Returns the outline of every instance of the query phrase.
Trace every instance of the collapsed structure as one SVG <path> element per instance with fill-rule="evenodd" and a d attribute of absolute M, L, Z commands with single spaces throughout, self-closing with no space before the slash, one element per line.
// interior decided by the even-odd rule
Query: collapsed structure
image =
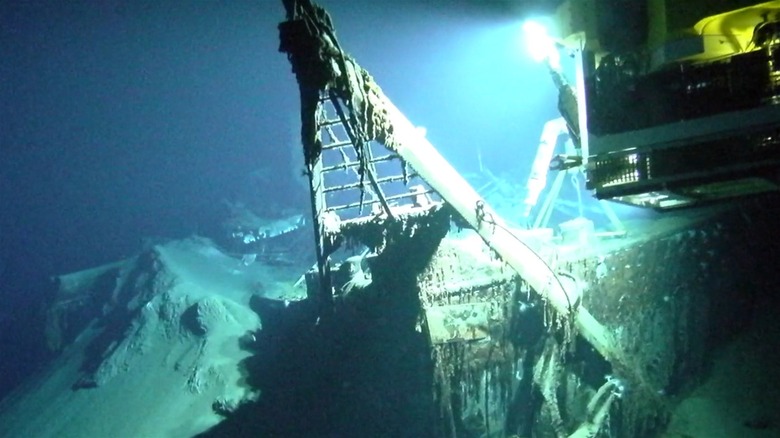
<path fill-rule="evenodd" d="M 334 325 L 364 323 L 383 305 L 388 311 L 382 318 L 403 320 L 387 324 L 400 330 L 416 329 L 432 357 L 430 388 L 437 404 L 429 420 L 433 427 L 426 431 L 440 437 L 525 435 L 535 427 L 546 428 L 552 436 L 597 436 L 618 403 L 621 415 L 612 421 L 618 436 L 646 436 L 668 422 L 667 388 L 697 370 L 703 358 L 696 349 L 707 337 L 695 327 L 695 287 L 672 283 L 677 275 L 704 275 L 716 261 L 703 261 L 685 273 L 661 274 L 662 267 L 648 261 L 647 249 L 681 262 L 691 256 L 679 242 L 699 240 L 710 245 L 720 245 L 722 224 L 703 222 L 699 231 L 671 232 L 650 243 L 625 244 L 630 248 L 565 251 L 530 232 L 509 227 L 382 92 L 369 73 L 341 48 L 328 13 L 309 1 L 284 1 L 288 20 L 280 25 L 281 51 L 287 53 L 301 90 L 301 136 L 310 188 L 317 249 L 317 272 L 309 275 L 309 298 L 316 302 L 320 318 L 335 320 Z M 361 257 L 339 263 L 332 257 L 339 247 L 357 243 L 367 248 Z M 482 240 L 452 237 L 451 221 L 475 231 Z M 528 341 L 534 325 L 528 319 L 542 307 L 544 334 Z M 659 301 L 670 303 L 671 308 L 644 315 L 644 310 Z M 410 307 L 406 316 L 392 314 L 405 299 Z M 364 264 L 370 266 L 370 281 L 365 281 Z M 360 316 L 343 312 L 345 307 L 364 313 Z M 663 274 L 669 281 L 652 281 Z M 634 278 L 631 267 L 641 273 Z"/>
<path fill-rule="evenodd" d="M 710 429 L 731 436 L 757 436 L 780 423 L 771 401 L 780 395 L 766 386 L 776 381 L 777 350 L 767 339 L 778 332 L 775 261 L 779 252 L 774 196 L 762 197 L 678 216 L 670 214 L 642 227 L 625 227 L 626 232 L 597 236 L 584 219 L 569 222 L 554 239 L 550 229 L 515 229 L 450 166 L 424 136 L 383 94 L 370 75 L 340 46 L 328 13 L 306 0 L 284 0 L 288 20 L 280 25 L 281 49 L 288 55 L 300 86 L 303 149 L 310 187 L 317 265 L 292 285 L 309 260 L 294 264 L 278 254 L 298 254 L 308 221 L 296 216 L 269 222 L 256 216 L 230 222 L 231 251 L 203 238 L 152 244 L 138 256 L 109 265 L 58 277 L 46 309 L 46 341 L 57 355 L 25 389 L 0 403 L 0 436 L 136 436 L 429 437 L 652 437 L 669 428 L 669 437 L 705 433 L 697 418 L 730 417 Z M 623 173 L 625 165 L 601 169 L 620 181 L 609 180 L 600 188 L 632 193 L 655 185 L 676 179 L 668 175 Z M 730 392 L 693 397 L 694 413 L 675 422 L 678 408 L 710 372 L 729 380 Z M 720 370 L 710 370 L 714 351 L 750 329 L 750 351 L 741 347 Z M 571 116 L 546 125 L 542 140 L 552 144 L 579 120 Z M 679 193 L 650 193 L 651 198 L 672 205 Z M 567 91 L 567 108 L 574 108 L 573 91 L 559 77 L 555 84 Z M 544 168 L 553 153 L 552 147 L 536 157 Z M 562 170 L 577 160 L 558 156 Z M 696 400 L 708 403 L 709 417 Z M 536 222 L 547 223 L 549 210 Z"/>

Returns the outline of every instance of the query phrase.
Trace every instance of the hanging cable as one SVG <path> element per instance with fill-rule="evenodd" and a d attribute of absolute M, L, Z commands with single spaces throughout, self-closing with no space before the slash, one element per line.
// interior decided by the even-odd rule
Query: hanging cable
<path fill-rule="evenodd" d="M 486 212 L 484 201 L 478 200 L 475 207 L 476 218 L 479 226 L 484 222 L 494 227 L 497 227 L 508 233 L 510 236 L 527 249 L 540 261 L 545 265 L 555 282 L 557 283 L 565 297 L 568 311 L 571 316 L 575 312 L 572 303 L 568 294 L 560 279 L 553 269 L 537 252 L 521 239 L 515 235 L 512 231 L 496 221 L 493 217 L 492 213 Z"/>

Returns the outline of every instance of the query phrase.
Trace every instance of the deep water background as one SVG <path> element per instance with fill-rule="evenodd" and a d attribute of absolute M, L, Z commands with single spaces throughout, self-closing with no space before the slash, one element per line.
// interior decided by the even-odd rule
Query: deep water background
<path fill-rule="evenodd" d="M 48 354 L 41 346 L 41 305 L 52 288 L 50 277 L 108 263 L 137 253 L 145 239 L 215 234 L 224 215 L 223 200 L 251 200 L 272 209 L 307 209 L 307 196 L 300 172 L 298 89 L 285 56 L 278 52 L 277 23 L 285 18 L 281 1 L 51 1 L 0 2 L 0 398 L 36 369 Z M 478 150 L 486 167 L 525 182 L 543 123 L 555 115 L 556 92 L 544 69 L 527 59 L 517 37 L 522 17 L 517 9 L 501 7 L 503 2 L 445 1 L 356 2 L 345 0 L 321 0 L 334 19 L 341 45 L 359 61 L 414 123 L 426 127 L 429 138 L 460 171 L 476 171 Z"/>

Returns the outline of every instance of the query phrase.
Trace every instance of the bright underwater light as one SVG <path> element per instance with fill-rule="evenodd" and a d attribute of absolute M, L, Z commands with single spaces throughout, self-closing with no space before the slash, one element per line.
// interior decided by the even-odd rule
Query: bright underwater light
<path fill-rule="evenodd" d="M 528 20 L 524 23 L 522 27 L 527 49 L 532 58 L 537 62 L 547 62 L 552 68 L 556 69 L 560 68 L 560 57 L 553 38 L 550 36 L 546 27 L 537 21 Z"/>

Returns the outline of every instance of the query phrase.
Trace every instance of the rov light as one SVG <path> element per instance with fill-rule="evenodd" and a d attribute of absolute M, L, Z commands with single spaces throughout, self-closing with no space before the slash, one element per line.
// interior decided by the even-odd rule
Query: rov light
<path fill-rule="evenodd" d="M 556 69 L 560 68 L 560 57 L 553 38 L 550 36 L 546 27 L 537 21 L 526 21 L 522 26 L 527 48 L 532 58 L 537 62 L 547 62 L 552 68 Z"/>

